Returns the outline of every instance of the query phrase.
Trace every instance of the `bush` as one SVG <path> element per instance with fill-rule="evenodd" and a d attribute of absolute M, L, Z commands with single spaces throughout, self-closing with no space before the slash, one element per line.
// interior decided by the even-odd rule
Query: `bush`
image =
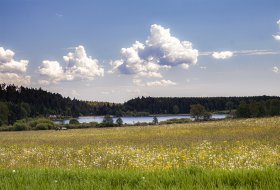
<path fill-rule="evenodd" d="M 0 131 L 14 131 L 14 127 L 10 125 L 9 126 L 7 125 L 3 125 L 0 127 Z"/>
<path fill-rule="evenodd" d="M 13 125 L 13 129 L 16 131 L 21 131 L 28 130 L 31 128 L 25 123 L 21 122 L 17 122 Z"/>
<path fill-rule="evenodd" d="M 70 125 L 75 125 L 79 124 L 79 121 L 76 119 L 71 119 L 69 122 Z"/>
<path fill-rule="evenodd" d="M 110 115 L 105 115 L 102 122 L 99 126 L 102 127 L 110 127 L 114 126 L 113 119 Z"/>
<path fill-rule="evenodd" d="M 145 122 L 137 122 L 132 125 L 134 126 L 145 126 L 149 125 L 149 123 Z"/>
<path fill-rule="evenodd" d="M 175 119 L 169 119 L 165 121 L 160 122 L 160 124 L 172 124 L 179 123 L 177 124 L 183 123 L 187 123 L 192 122 L 192 120 L 188 118 L 182 118 L 178 119 L 174 118 Z"/>
<path fill-rule="evenodd" d="M 123 121 L 120 116 L 118 119 L 117 117 L 116 123 L 118 126 L 122 126 L 123 125 Z"/>
<path fill-rule="evenodd" d="M 53 129 L 54 127 L 54 123 L 51 121 L 47 119 L 43 118 L 37 118 L 39 119 L 35 119 L 29 122 L 30 127 L 35 130 L 42 130 L 40 129 L 36 129 L 38 128 L 37 125 L 40 124 L 45 124 L 49 127 L 46 129 Z"/>
<path fill-rule="evenodd" d="M 9 126 L 3 125 L 4 126 L 0 127 L 0 131 L 15 131 L 32 130 L 43 130 L 54 129 L 55 127 L 53 122 L 47 119 L 43 118 L 39 118 L 35 119 L 31 118 L 26 118 L 28 119 L 18 120 L 13 126 Z"/>
<path fill-rule="evenodd" d="M 90 123 L 91 127 L 95 127 L 98 126 L 98 122 L 90 122 L 89 125 Z"/>
<path fill-rule="evenodd" d="M 160 123 L 158 121 L 158 118 L 155 116 L 154 115 L 152 123 L 156 125 L 156 124 Z"/>
<path fill-rule="evenodd" d="M 49 124 L 47 123 L 38 123 L 35 128 L 32 129 L 37 130 L 48 130 L 49 128 Z"/>

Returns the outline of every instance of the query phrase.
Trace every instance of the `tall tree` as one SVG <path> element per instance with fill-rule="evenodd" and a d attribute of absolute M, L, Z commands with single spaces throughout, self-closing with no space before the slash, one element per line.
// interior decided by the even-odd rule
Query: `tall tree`
<path fill-rule="evenodd" d="M 153 124 L 156 124 L 154 125 L 158 124 L 158 119 L 155 115 L 153 118 Z"/>
<path fill-rule="evenodd" d="M 118 126 L 122 126 L 123 124 L 123 119 L 122 121 L 121 117 L 118 117 L 116 121 L 116 123 Z"/>
<path fill-rule="evenodd" d="M 105 115 L 102 122 L 103 126 L 110 127 L 114 125 L 113 120 L 113 118 L 109 115 Z"/>
<path fill-rule="evenodd" d="M 198 119 L 203 118 L 206 112 L 205 107 L 200 104 L 194 104 L 196 105 L 191 105 L 190 111 L 191 117 L 192 115 L 195 119 L 196 120 L 200 120 Z"/>

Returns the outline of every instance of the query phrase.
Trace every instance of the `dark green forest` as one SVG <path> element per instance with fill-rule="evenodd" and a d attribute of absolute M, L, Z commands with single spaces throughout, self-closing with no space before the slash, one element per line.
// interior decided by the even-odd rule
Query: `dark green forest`
<path fill-rule="evenodd" d="M 99 115 L 114 114 L 113 110 L 117 110 L 120 106 L 119 104 L 115 104 L 100 102 L 88 102 L 75 99 L 66 98 L 61 95 L 57 93 L 53 93 L 40 89 L 33 88 L 19 87 L 13 85 L 0 84 L 0 124 L 13 124 L 17 120 L 22 119 L 28 117 L 37 117 L 39 116 L 50 117 L 54 116 L 59 117 L 76 117 L 82 115 Z"/>
<path fill-rule="evenodd" d="M 276 96 L 253 96 L 249 97 L 146 97 L 136 98 L 128 101 L 124 103 L 125 110 L 133 111 L 138 112 L 147 112 L 151 114 L 181 114 L 190 113 L 191 105 L 199 104 L 203 106 L 207 111 L 211 112 L 229 110 L 229 111 L 233 110 L 238 109 L 240 105 L 247 108 L 255 106 L 257 108 L 262 107 L 264 112 L 268 112 L 268 108 L 270 110 L 272 105 L 280 103 L 280 97 Z M 280 109 L 280 105 L 278 105 L 278 109 Z"/>
<path fill-rule="evenodd" d="M 54 117 L 58 118 L 69 117 L 76 117 L 84 115 L 105 115 L 128 116 L 158 114 L 189 114 L 191 105 L 200 104 L 209 112 L 222 111 L 227 110 L 230 112 L 236 110 L 235 115 L 238 117 L 256 117 L 280 115 L 280 97 L 276 96 L 263 96 L 241 97 L 158 97 L 140 97 L 132 99 L 122 104 L 118 104 L 105 102 L 94 102 L 78 100 L 63 96 L 57 93 L 52 93 L 41 89 L 31 88 L 20 86 L 0 84 L 0 125 L 5 124 L 13 124 L 17 120 L 29 117 L 37 117 L 41 116 L 46 117 Z"/>

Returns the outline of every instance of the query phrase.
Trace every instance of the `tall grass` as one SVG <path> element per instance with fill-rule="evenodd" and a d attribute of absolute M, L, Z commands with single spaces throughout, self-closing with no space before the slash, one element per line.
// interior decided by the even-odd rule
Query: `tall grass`
<path fill-rule="evenodd" d="M 180 169 L 148 172 L 129 170 L 130 171 L 116 170 L 82 170 L 78 169 L 66 170 L 57 169 L 53 170 L 43 170 L 29 169 L 12 171 L 10 170 L 1 170 L 0 175 L 0 189 L 10 190 L 11 189 L 24 189 L 28 190 L 47 189 L 68 189 L 78 190 L 91 189 L 193 189 L 257 189 L 278 190 L 280 187 L 280 170 L 275 169 L 255 170 L 237 170 L 233 171 L 219 170 L 205 170 L 197 168 L 191 168 L 187 169 Z"/>

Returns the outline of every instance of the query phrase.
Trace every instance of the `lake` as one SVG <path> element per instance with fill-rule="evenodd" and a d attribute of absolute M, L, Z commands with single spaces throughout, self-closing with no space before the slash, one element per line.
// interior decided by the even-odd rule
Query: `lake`
<path fill-rule="evenodd" d="M 148 123 L 153 121 L 153 116 L 138 116 L 136 117 L 133 116 L 129 117 L 121 117 L 123 121 L 124 124 L 134 124 L 138 122 L 146 122 Z M 101 123 L 103 119 L 104 116 L 82 116 L 77 118 L 77 120 L 81 123 L 87 123 L 94 122 Z M 191 116 L 187 115 L 164 115 L 162 116 L 157 116 L 157 118 L 159 122 L 164 121 L 171 119 L 178 119 L 187 118 L 191 118 Z M 214 114 L 210 117 L 213 119 L 222 119 L 226 118 L 227 115 L 225 114 Z M 68 119 L 63 119 L 65 120 L 61 120 L 53 121 L 56 123 L 64 124 L 68 124 L 70 120 Z M 114 122 L 116 121 L 117 117 L 113 117 Z"/>

